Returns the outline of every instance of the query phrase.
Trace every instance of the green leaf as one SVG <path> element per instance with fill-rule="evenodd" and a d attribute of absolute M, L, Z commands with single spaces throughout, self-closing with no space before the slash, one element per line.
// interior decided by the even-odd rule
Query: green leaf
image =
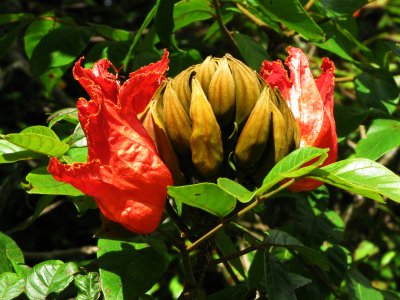
<path fill-rule="evenodd" d="M 355 267 L 352 267 L 348 273 L 347 285 L 351 299 L 360 300 L 384 300 L 384 297 L 380 291 L 372 287 L 372 286 L 368 279 L 363 276 Z"/>
<path fill-rule="evenodd" d="M 58 260 L 49 260 L 38 264 L 33 267 L 30 274 L 26 277 L 26 293 L 29 299 L 35 300 L 46 299 L 49 294 L 58 294 L 68 287 L 68 286 L 73 279 L 73 275 L 78 272 L 78 268 L 76 264 L 72 263 L 64 263 Z"/>
<path fill-rule="evenodd" d="M 346 2 L 341 0 L 321 0 L 319 4 L 321 8 L 328 11 L 334 16 L 338 16 L 349 17 L 353 15 L 355 11 L 368 2 L 367 0 L 354 0 Z"/>
<path fill-rule="evenodd" d="M 168 194 L 179 201 L 191 206 L 199 208 L 219 217 L 223 217 L 227 215 L 233 211 L 236 205 L 236 201 L 235 197 L 225 191 L 217 185 L 212 183 L 201 183 L 197 184 L 182 186 L 168 186 Z"/>
<path fill-rule="evenodd" d="M 318 251 L 311 248 L 305 246 L 298 240 L 294 237 L 287 233 L 283 231 L 273 229 L 266 232 L 266 237 L 265 241 L 266 245 L 278 247 L 283 247 L 289 249 L 296 250 L 302 257 L 306 259 L 309 263 L 314 264 L 321 268 L 322 270 L 329 271 L 329 265 L 328 261 L 322 253 Z"/>
<path fill-rule="evenodd" d="M 69 148 L 69 146 L 63 142 L 61 142 L 56 134 L 49 128 L 45 126 L 34 126 L 26 128 L 19 133 L 15 133 L 4 135 L 3 138 L 12 143 L 16 145 L 41 154 L 58 157 L 65 153 Z"/>
<path fill-rule="evenodd" d="M 115 28 L 107 25 L 88 22 L 91 28 L 92 28 L 100 35 L 110 40 L 115 41 L 128 41 L 134 38 L 131 32 L 124 30 Z"/>
<path fill-rule="evenodd" d="M 285 269 L 277 258 L 266 250 L 258 250 L 254 258 L 249 271 L 249 287 L 267 292 L 268 296 L 268 299 L 277 300 L 285 300 L 296 299 L 295 291 L 294 290 L 295 282 L 292 284 L 289 273 Z"/>
<path fill-rule="evenodd" d="M 98 273 L 92 272 L 90 272 L 86 275 L 81 275 L 79 274 L 74 277 L 74 283 L 78 290 L 78 294 L 76 298 L 76 300 L 96 300 L 100 298 L 100 281 Z"/>
<path fill-rule="evenodd" d="M 308 14 L 304 9 L 301 3 L 297 0 L 282 0 L 278 1 L 262 0 L 256 0 L 261 4 L 262 12 L 268 16 L 273 20 L 277 22 L 280 22 L 289 28 L 294 30 L 309 40 L 316 41 L 321 41 L 323 38 L 323 31 L 314 21 Z"/>
<path fill-rule="evenodd" d="M 294 178 L 298 176 L 303 176 L 311 171 L 316 168 L 323 163 L 327 156 L 327 149 L 323 149 L 311 147 L 302 147 L 292 152 L 284 158 L 277 163 L 267 175 L 264 179 L 262 185 L 256 192 L 257 196 L 263 194 L 275 185 L 284 179 L 288 177 Z M 301 167 L 312 160 L 316 161 L 302 168 Z M 300 173 L 292 173 L 301 168 L 302 170 Z"/>
<path fill-rule="evenodd" d="M 242 203 L 246 203 L 252 200 L 254 196 L 254 192 L 252 192 L 248 190 L 243 186 L 235 181 L 232 180 L 228 178 L 224 178 L 220 177 L 222 178 L 218 178 L 217 182 L 218 186 L 224 190 L 226 192 L 232 195 L 236 198 Z"/>
<path fill-rule="evenodd" d="M 17 22 L 23 20 L 27 19 L 32 18 L 32 16 L 31 14 L 23 13 L 13 13 L 9 14 L 0 14 L 0 25 Z"/>
<path fill-rule="evenodd" d="M 1 232 L 0 233 L 0 273 L 7 272 L 11 272 L 12 270 L 12 266 L 11 262 L 15 263 L 16 264 L 24 264 L 24 258 L 23 254 L 21 250 L 15 242 L 9 237 Z"/>
<path fill-rule="evenodd" d="M 158 7 L 156 15 L 154 20 L 155 24 L 155 29 L 158 36 L 160 40 L 165 46 L 169 47 L 171 43 L 171 37 L 173 32 L 174 26 L 173 12 L 174 8 L 174 0 L 160 0 Z"/>
<path fill-rule="evenodd" d="M 21 160 L 26 160 L 40 158 L 46 158 L 45 156 L 41 154 L 18 146 L 6 140 L 2 139 L 0 139 L 0 164 L 3 163 L 12 163 Z"/>
<path fill-rule="evenodd" d="M 376 71 L 365 72 L 358 75 L 355 81 L 356 96 L 366 108 L 374 108 L 387 113 L 392 114 L 397 109 L 397 105 L 399 102 L 400 89 L 396 83 L 392 75 L 383 69 Z"/>
<path fill-rule="evenodd" d="M 130 43 L 123 41 L 106 41 L 102 42 L 99 42 L 92 46 L 88 52 L 85 56 L 85 67 L 92 67 L 94 63 L 103 58 L 107 58 L 112 62 L 114 66 L 118 67 L 123 65 L 124 60 L 129 50 Z"/>
<path fill-rule="evenodd" d="M 28 58 L 31 59 L 33 51 L 39 43 L 41 39 L 45 37 L 50 31 L 60 27 L 61 23 L 57 21 L 57 20 L 51 12 L 46 14 L 42 15 L 34 21 L 30 23 L 25 32 L 24 37 L 24 44 L 25 52 Z"/>
<path fill-rule="evenodd" d="M 365 197 L 381 202 L 383 201 L 382 196 L 386 197 L 397 202 L 400 202 L 400 177 L 382 165 L 369 159 L 359 158 L 354 158 L 343 160 L 315 170 L 311 173 L 311 177 L 324 182 L 352 192 L 357 193 Z"/>
<path fill-rule="evenodd" d="M 155 283 L 159 281 L 169 265 L 167 251 L 162 243 L 153 239 L 141 237 L 132 242 L 123 242 L 116 240 L 99 239 L 98 243 L 99 249 L 97 254 L 99 263 L 101 284 L 105 300 L 126 299 L 136 299 L 150 289 Z"/>
<path fill-rule="evenodd" d="M 71 185 L 66 183 L 60 182 L 54 179 L 52 175 L 48 173 L 46 167 L 40 167 L 35 169 L 28 174 L 26 178 L 29 184 L 23 184 L 23 187 L 26 189 L 27 193 L 34 194 L 64 195 L 73 196 L 80 196 L 84 194 L 82 192 Z"/>
<path fill-rule="evenodd" d="M 334 112 L 334 118 L 336 122 L 336 126 L 337 134 L 339 138 L 346 138 L 349 134 L 358 129 L 360 125 L 366 118 L 368 114 L 367 110 L 357 107 L 353 107 L 346 105 L 335 105 Z"/>
<path fill-rule="evenodd" d="M 65 108 L 60 110 L 59 110 L 51 114 L 48 119 L 50 129 L 54 124 L 64 120 L 73 124 L 78 124 L 79 122 L 78 116 L 78 112 L 77 108 Z"/>
<path fill-rule="evenodd" d="M 378 246 L 377 246 L 373 243 L 372 242 L 367 240 L 364 240 L 359 244 L 354 252 L 354 261 L 361 260 L 365 259 L 379 253 L 380 250 Z"/>
<path fill-rule="evenodd" d="M 92 34 L 92 30 L 87 27 L 79 26 L 69 26 L 63 25 L 62 27 L 51 30 L 47 35 L 42 38 L 33 51 L 31 59 L 31 70 L 34 75 L 39 76 L 46 72 L 50 68 L 65 66 L 71 64 L 83 51 L 87 45 Z"/>
<path fill-rule="evenodd" d="M 234 244 L 230 238 L 225 232 L 224 230 L 220 230 L 216 235 L 216 244 L 224 256 L 227 256 L 232 254 L 238 252 Z M 229 262 L 240 274 L 244 278 L 246 278 L 245 272 L 241 261 L 239 257 L 229 260 Z"/>
<path fill-rule="evenodd" d="M 295 290 L 308 284 L 312 282 L 312 280 L 310 279 L 295 273 L 288 273 L 290 282 L 293 289 Z"/>
<path fill-rule="evenodd" d="M 174 8 L 173 15 L 174 19 L 175 27 L 174 26 L 175 31 L 189 25 L 194 23 L 194 22 L 206 20 L 212 18 L 214 14 L 214 9 L 209 1 L 199 0 L 183 0 L 176 3 Z"/>
<path fill-rule="evenodd" d="M 249 288 L 247 284 L 241 283 L 238 284 L 221 290 L 211 295 L 206 299 L 211 300 L 224 300 L 229 299 L 240 300 L 244 300 L 248 299 Z"/>
<path fill-rule="evenodd" d="M 256 42 L 249 36 L 245 34 L 242 34 L 238 32 L 234 32 L 233 36 L 237 43 L 240 53 L 245 60 L 248 66 L 258 71 L 263 61 L 269 58 L 266 48 L 264 48 L 260 42 Z"/>
<path fill-rule="evenodd" d="M 375 119 L 372 123 L 367 132 L 366 138 L 360 140 L 356 148 L 356 157 L 362 157 L 367 158 L 372 160 L 376 160 L 389 151 L 400 145 L 400 121 L 394 120 L 379 119 Z"/>
<path fill-rule="evenodd" d="M 5 272 L 5 273 L 0 274 L 0 299 L 5 300 L 9 300 L 17 298 L 20 294 L 22 294 L 25 288 L 25 283 L 24 279 L 19 277 L 17 274 L 9 272 Z"/>
<path fill-rule="evenodd" d="M 324 241 L 328 241 L 332 243 L 339 243 L 342 239 L 344 228 L 344 222 L 336 212 L 322 208 L 318 208 L 324 200 L 322 199 L 315 199 L 312 197 L 316 191 L 314 191 L 306 199 L 303 197 L 298 197 L 296 200 L 296 206 L 295 217 L 293 226 L 294 230 L 294 235 L 305 244 L 313 248 L 318 249 Z M 329 195 L 327 195 L 327 196 L 329 200 Z"/>
<path fill-rule="evenodd" d="M 264 272 L 267 293 L 270 300 L 284 300 L 297 299 L 295 293 L 289 274 L 284 268 L 280 261 L 273 255 L 265 251 L 264 254 L 265 274 Z"/>

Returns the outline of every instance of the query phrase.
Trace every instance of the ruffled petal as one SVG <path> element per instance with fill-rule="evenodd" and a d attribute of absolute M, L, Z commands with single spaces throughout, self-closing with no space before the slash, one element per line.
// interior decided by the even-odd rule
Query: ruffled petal
<path fill-rule="evenodd" d="M 139 233 L 149 233 L 155 230 L 159 224 L 162 214 L 167 194 L 166 186 L 171 185 L 172 180 L 168 170 L 161 162 L 156 159 L 152 166 L 157 166 L 157 170 L 153 169 L 151 173 L 134 174 L 130 177 L 129 173 L 125 173 L 126 177 L 119 170 L 115 170 L 110 166 L 101 165 L 99 161 L 94 161 L 87 163 L 78 163 L 71 165 L 60 164 L 56 158 L 51 158 L 50 162 L 48 166 L 48 170 L 56 180 L 69 183 L 86 194 L 93 197 L 104 216 L 112 221 L 117 222 L 132 231 Z"/>
<path fill-rule="evenodd" d="M 289 55 L 285 62 L 290 71 L 290 78 L 288 78 L 285 69 L 280 61 L 274 62 L 269 62 L 265 61 L 262 66 L 260 74 L 272 87 L 278 87 L 299 124 L 301 137 L 300 146 L 312 146 L 322 148 L 329 148 L 328 157 L 324 162 L 323 166 L 336 161 L 337 157 L 338 148 L 335 122 L 333 114 L 334 98 L 334 77 L 335 67 L 332 61 L 326 58 L 323 59 L 321 74 L 315 81 L 310 70 L 307 58 L 300 49 L 289 47 L 288 50 Z M 293 191 L 308 191 L 316 188 L 324 183 L 307 178 L 299 181 L 291 185 L 289 189 Z"/>
<path fill-rule="evenodd" d="M 280 91 L 284 99 L 289 99 L 290 91 L 292 84 L 284 67 L 281 61 L 279 60 L 273 62 L 265 61 L 263 63 L 260 71 L 260 75 L 267 81 L 269 85 L 273 88 L 277 87 Z"/>
<path fill-rule="evenodd" d="M 162 59 L 155 63 L 145 66 L 130 74 L 130 78 L 123 84 L 120 90 L 119 105 L 121 108 L 121 112 L 126 118 L 130 118 L 132 115 L 136 115 L 144 111 L 144 110 L 150 101 L 156 90 L 165 78 L 164 74 L 168 69 L 168 53 L 165 49 Z"/>
<path fill-rule="evenodd" d="M 73 70 L 73 74 L 75 79 L 79 81 L 79 82 L 86 91 L 92 97 L 93 88 L 97 88 L 103 93 L 105 97 L 117 103 L 117 101 L 119 90 L 119 83 L 115 75 L 109 72 L 108 69 L 113 66 L 109 60 L 105 59 L 100 60 L 94 64 L 93 68 L 86 68 L 82 67 L 82 62 L 85 57 L 81 57 L 75 64 Z"/>

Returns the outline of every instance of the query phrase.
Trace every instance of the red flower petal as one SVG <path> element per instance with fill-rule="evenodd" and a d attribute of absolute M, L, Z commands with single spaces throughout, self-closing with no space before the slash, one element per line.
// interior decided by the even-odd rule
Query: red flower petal
<path fill-rule="evenodd" d="M 273 87 L 278 87 L 299 124 L 301 137 L 300 146 L 313 146 L 321 148 L 329 148 L 328 157 L 323 165 L 327 165 L 337 160 L 337 141 L 335 121 L 333 116 L 334 94 L 334 78 L 335 66 L 329 59 L 324 58 L 322 64 L 322 73 L 315 81 L 309 68 L 308 59 L 300 49 L 289 47 L 288 50 L 289 55 L 285 63 L 290 71 L 290 78 L 287 77 L 287 73 L 280 61 L 274 62 L 269 62 L 265 61 L 262 66 L 260 73 L 265 80 Z M 289 186 L 292 191 L 304 191 L 311 190 L 323 184 L 322 183 L 311 179 L 304 179 Z"/>
<path fill-rule="evenodd" d="M 165 78 L 164 74 L 168 69 L 168 65 L 169 61 L 168 57 L 168 53 L 165 49 L 162 59 L 155 63 L 145 66 L 130 74 L 130 79 L 124 83 L 120 90 L 119 104 L 121 108 L 121 113 L 128 117 L 134 114 L 136 115 L 144 111 L 145 108 L 148 104 L 157 88 Z"/>
<path fill-rule="evenodd" d="M 160 222 L 167 193 L 167 186 L 173 184 L 172 176 L 157 154 L 156 148 L 151 138 L 138 119 L 134 109 L 125 107 L 135 103 L 130 101 L 119 101 L 118 97 L 119 91 L 115 93 L 114 88 L 117 80 L 106 78 L 109 74 L 107 69 L 110 65 L 109 61 L 101 60 L 93 70 L 81 68 L 79 60 L 74 69 L 75 75 L 85 88 L 91 97 L 90 102 L 82 98 L 77 103 L 79 119 L 87 139 L 88 147 L 88 162 L 69 165 L 60 164 L 55 158 L 51 158 L 48 169 L 58 181 L 68 182 L 86 194 L 93 197 L 106 218 L 119 223 L 128 229 L 138 233 L 149 233 L 155 230 Z M 146 73 L 144 67 L 138 76 L 132 77 L 131 88 L 132 92 L 140 91 L 135 95 L 144 95 L 150 91 L 142 92 L 148 83 L 153 92 L 160 83 L 160 78 L 164 75 L 159 73 Z M 156 70 L 153 65 L 149 70 Z M 148 94 L 148 102 L 152 95 Z M 121 108 L 118 104 L 125 104 Z M 165 56 L 162 64 L 165 64 Z M 141 81 L 136 79 L 140 77 Z"/>
<path fill-rule="evenodd" d="M 93 88 L 97 88 L 103 93 L 105 97 L 115 102 L 116 103 L 119 91 L 119 83 L 115 75 L 109 72 L 108 73 L 108 68 L 113 66 L 109 60 L 105 59 L 100 60 L 94 64 L 93 69 L 87 68 L 83 68 L 81 64 L 84 58 L 85 57 L 81 57 L 75 64 L 73 71 L 74 78 L 79 81 L 83 88 L 87 91 L 90 96 L 92 96 L 91 91 L 92 93 Z"/>

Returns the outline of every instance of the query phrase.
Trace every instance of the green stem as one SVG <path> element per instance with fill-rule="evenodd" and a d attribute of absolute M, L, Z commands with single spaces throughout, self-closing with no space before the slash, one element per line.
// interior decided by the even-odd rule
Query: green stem
<path fill-rule="evenodd" d="M 213 0 L 213 4 L 215 11 L 215 17 L 220 29 L 222 33 L 231 44 L 236 53 L 232 53 L 235 55 L 233 56 L 241 57 L 239 48 L 237 43 L 225 25 L 223 21 L 222 16 L 220 10 L 220 5 L 219 0 Z"/>
<path fill-rule="evenodd" d="M 245 207 L 237 213 L 231 216 L 224 220 L 201 237 L 186 248 L 187 251 L 190 252 L 196 249 L 198 246 L 211 237 L 227 224 L 233 220 L 237 218 L 242 216 L 262 202 L 268 199 L 273 195 L 284 189 L 292 184 L 296 179 L 291 179 L 276 189 L 266 194 L 256 198 L 252 203 Z"/>

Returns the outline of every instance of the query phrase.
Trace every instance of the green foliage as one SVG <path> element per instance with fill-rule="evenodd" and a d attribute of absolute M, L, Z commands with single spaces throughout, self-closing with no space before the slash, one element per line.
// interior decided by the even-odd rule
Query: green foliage
<path fill-rule="evenodd" d="M 361 299 L 399 299 L 400 240 L 399 113 L 400 54 L 398 29 L 400 17 L 399 1 L 335 0 L 244 0 L 67 1 L 5 0 L 0 3 L 0 175 L 0 299 L 172 299 L 191 292 L 199 299 Z M 303 147 L 292 152 L 273 166 L 260 184 L 230 177 L 232 169 L 204 183 L 204 178 L 187 178 L 187 185 L 169 187 L 166 212 L 158 230 L 149 236 L 136 235 L 105 219 L 101 221 L 94 201 L 72 186 L 55 180 L 47 171 L 48 157 L 56 157 L 64 163 L 87 162 L 88 149 L 75 104 L 79 97 L 90 98 L 72 78 L 72 66 L 78 58 L 85 56 L 84 65 L 90 68 L 99 58 L 108 58 L 118 70 L 121 83 L 136 69 L 160 58 L 164 47 L 170 52 L 169 76 L 173 77 L 185 68 L 210 55 L 219 56 L 230 53 L 258 72 L 263 60 L 285 59 L 287 46 L 300 47 L 309 58 L 311 70 L 317 77 L 323 57 L 329 57 L 336 66 L 335 118 L 339 141 L 339 157 L 337 162 L 322 167 L 329 149 Z M 308 193 L 292 193 L 285 187 L 306 177 L 321 181 L 327 184 Z"/>

